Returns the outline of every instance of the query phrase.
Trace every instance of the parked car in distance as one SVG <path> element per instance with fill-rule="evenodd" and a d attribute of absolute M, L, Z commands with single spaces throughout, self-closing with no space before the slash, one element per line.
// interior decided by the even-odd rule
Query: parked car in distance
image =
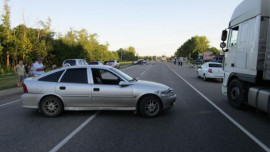
<path fill-rule="evenodd" d="M 138 59 L 137 61 L 133 61 L 133 64 L 136 65 L 141 65 L 146 63 L 146 60 L 142 59 Z"/>
<path fill-rule="evenodd" d="M 102 65 L 104 64 L 100 61 L 93 61 L 89 62 L 89 65 Z"/>
<path fill-rule="evenodd" d="M 208 79 L 223 79 L 224 75 L 223 68 L 222 70 L 222 65 L 221 63 L 213 62 L 207 62 L 202 65 L 202 66 L 198 68 L 197 73 L 198 77 L 204 78 L 203 79 L 205 82 Z"/>
<path fill-rule="evenodd" d="M 83 59 L 67 59 L 63 61 L 63 67 L 72 66 L 73 66 L 88 65 L 87 61 L 86 61 Z"/>
<path fill-rule="evenodd" d="M 43 75 L 33 78 L 29 78 L 25 80 L 25 84 L 23 86 L 24 94 L 21 96 L 22 100 L 22 107 L 38 109 L 46 116 L 53 117 L 60 115 L 64 110 L 129 110 L 135 111 L 143 116 L 151 118 L 156 117 L 164 110 L 169 109 L 173 106 L 176 100 L 176 95 L 172 88 L 162 84 L 146 81 L 137 80 L 127 75 L 119 70 L 109 66 L 88 65 L 86 66 L 71 66 L 51 71 Z"/>
<path fill-rule="evenodd" d="M 138 60 L 132 62 L 133 65 L 137 65 L 138 64 Z"/>
<path fill-rule="evenodd" d="M 118 68 L 120 67 L 118 62 L 115 60 L 110 60 L 106 62 L 106 65 L 112 66 L 112 67 L 120 69 Z"/>

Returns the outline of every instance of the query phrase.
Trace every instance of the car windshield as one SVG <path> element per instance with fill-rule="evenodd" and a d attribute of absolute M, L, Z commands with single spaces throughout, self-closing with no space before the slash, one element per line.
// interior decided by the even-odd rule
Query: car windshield
<path fill-rule="evenodd" d="M 112 71 L 121 76 L 126 80 L 129 81 L 133 81 L 134 79 L 128 75 L 117 69 L 113 68 L 111 68 Z"/>
<path fill-rule="evenodd" d="M 222 64 L 209 64 L 209 67 L 213 67 L 222 68 Z"/>
<path fill-rule="evenodd" d="M 63 63 L 66 64 L 71 64 L 69 65 L 74 66 L 76 64 L 75 60 L 67 60 Z"/>

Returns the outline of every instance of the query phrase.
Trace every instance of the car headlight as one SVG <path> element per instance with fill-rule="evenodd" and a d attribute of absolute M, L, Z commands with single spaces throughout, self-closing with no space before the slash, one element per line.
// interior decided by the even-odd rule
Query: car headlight
<path fill-rule="evenodd" d="M 175 94 L 173 90 L 171 89 L 167 89 L 169 90 L 161 91 L 160 92 L 160 96 L 174 96 Z"/>

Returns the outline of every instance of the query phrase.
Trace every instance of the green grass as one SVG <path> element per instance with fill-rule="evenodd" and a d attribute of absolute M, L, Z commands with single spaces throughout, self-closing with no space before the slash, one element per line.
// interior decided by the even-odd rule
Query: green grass
<path fill-rule="evenodd" d="M 132 61 L 126 61 L 124 62 L 119 62 L 120 66 L 124 66 L 127 65 L 132 64 Z"/>
<path fill-rule="evenodd" d="M 13 77 L 15 77 L 16 76 L 14 72 L 11 73 L 1 74 L 0 73 L 0 78 Z"/>
<path fill-rule="evenodd" d="M 2 90 L 15 87 L 17 86 L 17 80 L 15 76 L 13 77 L 8 78 L 0 79 L 0 90 Z"/>

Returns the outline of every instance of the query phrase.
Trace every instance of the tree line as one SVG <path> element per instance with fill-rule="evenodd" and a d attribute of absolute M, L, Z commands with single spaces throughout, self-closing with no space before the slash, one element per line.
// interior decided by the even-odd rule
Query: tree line
<path fill-rule="evenodd" d="M 193 36 L 185 42 L 179 47 L 175 53 L 175 56 L 180 57 L 187 57 L 195 59 L 197 58 L 199 53 L 203 53 L 205 51 L 212 51 L 214 55 L 215 54 L 219 54 L 220 52 L 217 48 L 213 47 L 210 47 L 209 41 L 206 36 Z"/>
<path fill-rule="evenodd" d="M 121 48 L 116 51 L 110 51 L 108 48 L 110 43 L 102 44 L 98 41 L 98 35 L 95 33 L 89 33 L 86 29 L 76 30 L 71 29 L 64 34 L 54 32 L 51 28 L 51 19 L 49 18 L 45 21 L 39 21 L 36 28 L 27 27 L 25 23 L 19 25 L 15 27 L 11 28 L 10 21 L 10 8 L 8 4 L 8 0 L 4 0 L 4 5 L 3 14 L 1 15 L 0 34 L 0 73 L 4 73 L 12 69 L 19 60 L 23 60 L 24 62 L 29 63 L 33 62 L 38 57 L 43 57 L 45 64 L 49 66 L 55 64 L 59 66 L 62 64 L 63 60 L 70 58 L 81 58 L 89 61 L 98 59 L 103 61 L 111 59 L 119 60 L 120 58 L 124 61 L 136 59 L 136 53 L 135 48 L 131 46 L 127 48 Z"/>

